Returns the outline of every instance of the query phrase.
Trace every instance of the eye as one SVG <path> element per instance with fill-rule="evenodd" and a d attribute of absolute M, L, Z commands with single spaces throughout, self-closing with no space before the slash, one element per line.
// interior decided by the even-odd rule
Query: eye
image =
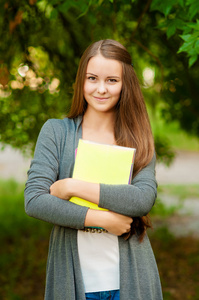
<path fill-rule="evenodd" d="M 116 83 L 117 81 L 117 80 L 113 78 L 109 78 L 111 79 L 108 79 L 108 82 L 112 83 Z"/>
<path fill-rule="evenodd" d="M 95 81 L 96 79 L 96 77 L 92 76 L 88 76 L 87 79 L 91 81 Z"/>

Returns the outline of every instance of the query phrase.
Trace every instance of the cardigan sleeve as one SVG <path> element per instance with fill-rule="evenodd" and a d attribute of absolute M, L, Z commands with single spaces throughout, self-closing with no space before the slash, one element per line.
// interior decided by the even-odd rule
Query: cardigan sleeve
<path fill-rule="evenodd" d="M 60 146 L 61 135 L 63 131 L 60 124 L 54 120 L 48 120 L 43 126 L 40 132 L 37 142 L 34 155 L 28 174 L 28 180 L 27 180 L 24 194 L 25 198 L 25 210 L 28 215 L 35 218 L 51 223 L 62 226 L 80 229 L 84 228 L 84 224 L 85 218 L 88 208 L 76 205 L 68 201 L 61 199 L 50 194 L 50 186 L 57 180 L 59 172 Z"/>
<path fill-rule="evenodd" d="M 121 214 L 133 217 L 141 217 L 148 214 L 153 207 L 157 194 L 157 183 L 155 177 L 155 156 L 154 154 L 152 161 L 136 175 L 132 181 L 130 185 L 112 185 L 100 184 L 100 195 L 99 206 Z"/>

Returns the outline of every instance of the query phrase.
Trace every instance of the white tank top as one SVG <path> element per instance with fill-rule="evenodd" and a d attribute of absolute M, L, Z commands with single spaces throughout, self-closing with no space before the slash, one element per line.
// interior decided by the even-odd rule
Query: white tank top
<path fill-rule="evenodd" d="M 112 234 L 104 232 L 100 233 L 96 233 L 86 232 L 79 230 L 78 233 L 78 250 L 81 268 L 85 288 L 85 292 L 94 292 L 112 290 L 119 289 L 119 254 L 118 237 Z"/>

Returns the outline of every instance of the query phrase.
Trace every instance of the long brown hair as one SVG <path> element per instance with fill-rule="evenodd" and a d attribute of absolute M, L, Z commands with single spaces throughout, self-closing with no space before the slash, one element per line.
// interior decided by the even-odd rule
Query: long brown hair
<path fill-rule="evenodd" d="M 133 177 L 150 162 L 154 154 L 154 142 L 147 112 L 143 96 L 141 91 L 139 82 L 133 67 L 130 54 L 122 44 L 114 40 L 107 39 L 105 40 L 101 40 L 90 45 L 83 54 L 80 61 L 75 83 L 73 99 L 70 111 L 67 118 L 74 118 L 85 113 L 88 104 L 84 98 L 83 92 L 87 66 L 90 59 L 96 55 L 100 54 L 106 58 L 116 60 L 122 63 L 122 91 L 116 109 L 116 114 L 114 130 L 116 143 L 121 146 L 132 147 L 136 148 L 136 156 L 134 164 L 134 168 Z M 139 239 L 142 240 L 147 227 L 151 227 L 148 215 L 140 218 L 134 218 L 134 222 L 132 224 L 132 234 L 137 233 L 139 234 Z"/>

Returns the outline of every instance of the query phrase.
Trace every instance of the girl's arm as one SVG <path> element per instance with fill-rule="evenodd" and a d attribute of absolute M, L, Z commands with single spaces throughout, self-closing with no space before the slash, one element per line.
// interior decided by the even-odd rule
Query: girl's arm
<path fill-rule="evenodd" d="M 112 185 L 100 184 L 100 193 L 99 206 L 129 216 L 136 217 L 140 217 L 144 216 L 148 214 L 152 208 L 155 202 L 157 195 L 157 184 L 155 176 L 155 163 L 156 159 L 154 155 L 150 163 L 137 174 L 129 185 Z"/>
<path fill-rule="evenodd" d="M 80 197 L 89 201 L 97 204 L 99 203 L 100 185 L 98 184 L 86 182 L 70 178 L 65 179 L 56 181 L 50 188 L 50 193 L 55 196 L 59 197 L 63 199 L 68 200 L 73 196 Z M 86 215 L 84 226 L 89 227 L 91 226 L 96 227 L 102 227 L 111 233 L 119 236 L 130 231 L 131 225 L 133 219 L 129 217 L 110 211 L 102 211 L 89 209 Z"/>
<path fill-rule="evenodd" d="M 25 196 L 25 210 L 28 215 L 32 217 L 58 225 L 68 227 L 79 229 L 83 229 L 88 208 L 82 206 L 78 206 L 73 203 L 61 199 L 50 194 L 50 187 L 57 179 L 59 172 L 59 162 L 61 150 L 59 141 L 63 135 L 65 129 L 60 120 L 50 120 L 45 123 L 40 132 L 35 150 L 34 159 L 32 160 L 30 168 L 28 172 L 28 177 L 24 194 Z M 56 130 L 56 136 L 55 133 L 55 128 Z"/>
<path fill-rule="evenodd" d="M 141 217 L 145 215 L 150 211 L 154 204 L 156 198 L 157 190 L 157 185 L 155 177 L 155 155 L 151 162 L 137 174 L 130 185 L 116 185 L 98 184 L 86 182 L 70 178 L 64 179 L 56 182 L 51 186 L 50 190 L 52 194 L 63 199 L 69 200 L 71 196 L 76 196 L 97 204 L 100 207 L 105 208 L 118 213 L 124 215 L 132 217 Z"/>
<path fill-rule="evenodd" d="M 75 196 L 86 200 L 89 201 L 98 205 L 99 204 L 100 192 L 100 184 L 93 183 L 87 182 L 84 181 L 71 178 L 64 178 L 66 179 L 59 180 L 53 183 L 50 188 L 50 193 L 55 196 L 65 200 L 69 200 L 72 196 Z"/>
<path fill-rule="evenodd" d="M 61 120 L 50 120 L 45 123 L 40 132 L 37 143 L 34 156 L 28 173 L 28 177 L 24 194 L 25 196 L 25 210 L 28 215 L 32 217 L 58 225 L 78 229 L 82 229 L 86 226 L 94 226 L 103 227 L 113 234 L 120 235 L 128 231 L 131 223 L 132 219 L 111 212 L 90 210 L 86 207 L 80 206 L 65 200 L 62 195 L 50 193 L 50 188 L 55 181 L 56 185 L 60 187 L 63 185 L 63 180 L 56 181 L 59 173 L 59 164 L 61 152 L 60 143 L 61 138 L 65 129 L 60 121 Z M 98 197 L 99 191 L 99 185 L 89 189 L 89 195 L 93 198 Z M 86 191 L 83 183 L 81 186 L 84 190 L 83 196 Z M 73 187 L 74 189 L 77 185 L 77 181 Z"/>

